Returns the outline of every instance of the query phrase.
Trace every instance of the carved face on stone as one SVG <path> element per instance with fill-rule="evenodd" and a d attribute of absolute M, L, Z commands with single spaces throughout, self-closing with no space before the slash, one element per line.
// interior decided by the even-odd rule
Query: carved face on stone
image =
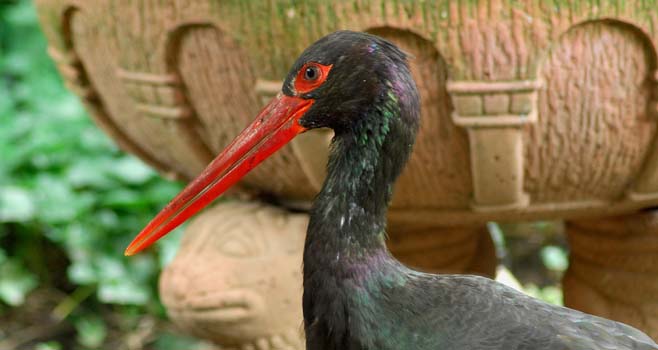
<path fill-rule="evenodd" d="M 160 293 L 171 319 L 182 328 L 192 334 L 215 342 L 225 347 L 249 348 L 249 344 L 258 345 L 256 349 L 302 348 L 300 328 L 302 323 L 301 306 L 302 285 L 301 280 L 301 266 L 303 242 L 307 224 L 307 216 L 300 214 L 295 214 L 253 203 L 228 202 L 221 203 L 199 215 L 187 229 L 178 254 L 162 274 L 160 282 Z"/>

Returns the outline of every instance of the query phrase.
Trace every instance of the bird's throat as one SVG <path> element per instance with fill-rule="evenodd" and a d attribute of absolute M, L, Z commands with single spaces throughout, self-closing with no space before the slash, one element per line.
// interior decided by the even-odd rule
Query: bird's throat
<path fill-rule="evenodd" d="M 337 133 L 330 158 L 327 179 L 313 206 L 304 251 L 304 298 L 303 307 L 308 349 L 360 349 L 346 344 L 356 342 L 355 333 L 361 330 L 350 328 L 350 320 L 354 321 L 360 316 L 353 313 L 357 310 L 363 311 L 367 308 L 378 309 L 383 289 L 403 282 L 404 276 L 402 267 L 390 254 L 385 244 L 386 214 L 392 191 L 392 186 L 399 172 L 399 163 L 406 162 L 405 146 L 398 152 L 394 151 L 399 147 L 389 142 L 405 142 L 404 137 L 384 135 L 372 130 L 357 129 L 345 134 Z M 368 123 L 383 132 L 396 132 L 395 127 L 378 125 L 380 118 Z"/>
<path fill-rule="evenodd" d="M 397 174 L 392 174 L 390 161 L 384 153 L 390 127 L 380 124 L 392 122 L 376 115 L 364 118 L 363 127 L 357 125 L 348 132 L 337 132 L 332 144 L 332 150 L 329 161 L 327 178 L 313 205 L 307 236 L 306 246 L 318 244 L 323 248 L 312 249 L 318 259 L 317 253 L 322 252 L 330 257 L 346 264 L 354 263 L 373 254 L 379 254 L 386 250 L 385 241 L 386 213 L 392 190 L 392 186 Z M 305 256 L 305 265 L 312 264 L 314 257 Z M 325 265 L 328 261 L 317 261 Z"/>

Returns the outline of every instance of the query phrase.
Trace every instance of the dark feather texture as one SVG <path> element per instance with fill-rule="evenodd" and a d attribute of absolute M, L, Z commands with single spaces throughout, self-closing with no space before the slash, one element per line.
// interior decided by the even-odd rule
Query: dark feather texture
<path fill-rule="evenodd" d="M 284 93 L 293 95 L 292 82 L 300 67 L 310 61 L 334 66 L 326 83 L 306 96 L 317 101 L 299 122 L 306 127 L 329 127 L 335 130 L 326 181 L 313 206 L 304 252 L 304 322 L 308 350 L 398 350 L 402 349 L 435 350 L 605 350 L 658 349 L 657 345 L 645 334 L 626 325 L 539 301 L 488 279 L 474 276 L 425 274 L 408 269 L 391 256 L 385 245 L 386 211 L 394 183 L 411 152 L 419 121 L 419 97 L 403 52 L 387 41 L 371 35 L 345 31 L 332 34 L 320 40 L 304 52 L 293 68 L 284 85 Z"/>

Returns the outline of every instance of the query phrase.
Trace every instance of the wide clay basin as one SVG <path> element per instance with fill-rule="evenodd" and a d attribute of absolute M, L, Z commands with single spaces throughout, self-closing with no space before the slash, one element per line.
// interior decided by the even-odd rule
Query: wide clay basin
<path fill-rule="evenodd" d="M 658 152 L 654 146 L 658 100 L 657 40 L 658 16 L 650 2 L 612 1 L 596 6 L 578 2 L 558 6 L 544 2 L 514 3 L 494 0 L 477 2 L 306 1 L 292 7 L 288 1 L 219 1 L 37 0 L 40 17 L 49 40 L 51 54 L 70 87 L 83 98 L 97 123 L 122 146 L 169 176 L 191 179 L 255 116 L 265 101 L 278 92 L 282 78 L 297 55 L 317 38 L 338 29 L 367 31 L 390 39 L 415 57 L 410 63 L 422 96 L 422 127 L 411 161 L 397 186 L 390 214 L 392 224 L 479 222 L 489 220 L 538 219 L 621 213 L 658 205 Z M 270 195 L 291 206 L 309 203 L 322 184 L 330 132 L 322 130 L 305 134 L 250 174 L 242 184 L 244 189 Z"/>

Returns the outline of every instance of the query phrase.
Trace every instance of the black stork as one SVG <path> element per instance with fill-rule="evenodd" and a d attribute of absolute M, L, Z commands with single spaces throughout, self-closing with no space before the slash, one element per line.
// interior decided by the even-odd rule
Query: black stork
<path fill-rule="evenodd" d="M 408 66 L 406 55 L 393 44 L 377 36 L 349 31 L 339 31 L 322 38 L 306 49 L 295 63 L 286 78 L 281 91 L 243 132 L 192 182 L 146 226 L 125 251 L 127 255 L 135 254 L 180 224 L 209 203 L 262 161 L 298 134 L 313 128 L 327 127 L 335 130 L 326 180 L 311 209 L 303 259 L 303 311 L 307 350 L 397 350 L 401 349 L 454 350 L 529 350 L 658 349 L 658 345 L 642 332 L 627 325 L 536 300 L 487 278 L 463 275 L 434 275 L 411 270 L 392 257 L 385 244 L 386 214 L 394 183 L 410 155 L 419 123 L 419 96 Z"/>

